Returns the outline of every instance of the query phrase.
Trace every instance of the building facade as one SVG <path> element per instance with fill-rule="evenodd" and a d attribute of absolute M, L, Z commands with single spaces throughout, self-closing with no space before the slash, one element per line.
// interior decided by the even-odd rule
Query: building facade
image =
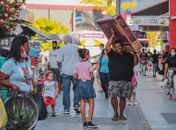
<path fill-rule="evenodd" d="M 66 0 L 62 2 L 59 2 L 55 0 L 46 1 L 48 0 L 43 1 L 41 0 L 36 1 L 32 0 L 27 0 L 26 4 L 26 8 L 34 13 L 34 20 L 44 17 L 49 19 L 57 21 L 68 27 L 70 31 L 74 31 L 87 29 L 92 30 L 96 30 L 96 27 L 95 22 L 97 18 L 97 11 L 95 11 L 93 6 L 87 5 L 88 6 L 82 5 L 80 5 L 78 0 Z M 98 14 L 100 14 L 99 12 Z"/>

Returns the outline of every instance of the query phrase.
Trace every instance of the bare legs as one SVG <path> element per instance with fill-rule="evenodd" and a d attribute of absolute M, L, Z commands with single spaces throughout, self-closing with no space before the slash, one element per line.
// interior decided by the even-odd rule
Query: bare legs
<path fill-rule="evenodd" d="M 91 122 L 92 120 L 93 115 L 94 111 L 94 100 L 95 99 L 91 98 L 89 100 L 89 109 L 88 122 Z"/>
<path fill-rule="evenodd" d="M 112 120 L 115 120 L 113 121 L 117 120 L 118 114 L 118 101 L 117 97 L 113 97 L 111 98 L 111 102 L 114 112 L 114 118 L 113 116 Z M 124 97 L 120 97 L 120 101 L 119 105 L 120 109 L 120 116 L 124 116 L 124 112 L 126 105 L 126 99 Z"/>
<path fill-rule="evenodd" d="M 51 105 L 52 113 L 55 113 L 55 108 L 56 107 L 52 106 Z"/>
<path fill-rule="evenodd" d="M 126 106 L 126 101 L 124 97 L 120 97 L 120 115 L 123 115 L 124 114 L 124 110 Z"/>
<path fill-rule="evenodd" d="M 86 102 L 84 99 L 80 99 L 80 110 L 83 122 L 86 122 L 86 116 L 85 112 Z"/>
<path fill-rule="evenodd" d="M 87 101 L 89 101 L 89 111 L 88 118 L 88 122 L 91 122 L 92 120 L 93 115 L 94 111 L 94 100 L 95 99 L 91 98 Z M 85 110 L 86 104 L 86 100 L 85 99 L 81 99 L 80 102 L 80 109 L 83 122 L 86 122 L 86 114 Z"/>
<path fill-rule="evenodd" d="M 112 97 L 111 100 L 112 108 L 113 106 L 114 115 L 118 115 L 118 102 L 117 97 Z"/>

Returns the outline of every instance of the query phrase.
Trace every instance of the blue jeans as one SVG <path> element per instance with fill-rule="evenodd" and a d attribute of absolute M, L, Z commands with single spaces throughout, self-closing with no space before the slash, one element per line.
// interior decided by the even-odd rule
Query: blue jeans
<path fill-rule="evenodd" d="M 77 92 L 77 82 L 78 81 L 74 80 L 74 76 L 65 74 L 62 75 L 63 83 L 63 103 L 64 109 L 65 109 L 69 110 L 70 108 L 70 93 L 71 81 L 73 85 L 74 97 L 74 107 L 78 108 L 79 106 L 79 96 Z"/>

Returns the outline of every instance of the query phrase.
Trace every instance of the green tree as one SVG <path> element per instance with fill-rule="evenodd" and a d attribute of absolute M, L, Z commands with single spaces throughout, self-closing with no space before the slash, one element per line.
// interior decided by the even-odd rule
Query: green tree
<path fill-rule="evenodd" d="M 69 33 L 69 29 L 64 25 L 59 22 L 47 19 L 48 18 L 38 18 L 38 19 L 34 21 L 33 26 L 40 30 L 42 33 L 47 34 L 64 34 Z"/>
<path fill-rule="evenodd" d="M 87 4 L 92 4 L 96 6 L 96 9 L 103 10 L 105 10 L 106 11 L 108 15 L 114 15 L 116 12 L 115 1 L 117 0 L 80 0 L 80 3 Z"/>

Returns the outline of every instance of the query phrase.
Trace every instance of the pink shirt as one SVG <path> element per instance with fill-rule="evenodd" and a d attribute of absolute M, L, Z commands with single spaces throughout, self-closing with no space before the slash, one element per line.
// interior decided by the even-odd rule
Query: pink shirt
<path fill-rule="evenodd" d="M 80 62 L 76 64 L 75 69 L 75 74 L 79 75 L 78 76 L 78 79 L 85 81 L 86 80 L 91 80 L 90 73 L 91 72 L 93 72 L 93 68 L 91 64 L 90 63 L 86 61 L 87 62 Z"/>

